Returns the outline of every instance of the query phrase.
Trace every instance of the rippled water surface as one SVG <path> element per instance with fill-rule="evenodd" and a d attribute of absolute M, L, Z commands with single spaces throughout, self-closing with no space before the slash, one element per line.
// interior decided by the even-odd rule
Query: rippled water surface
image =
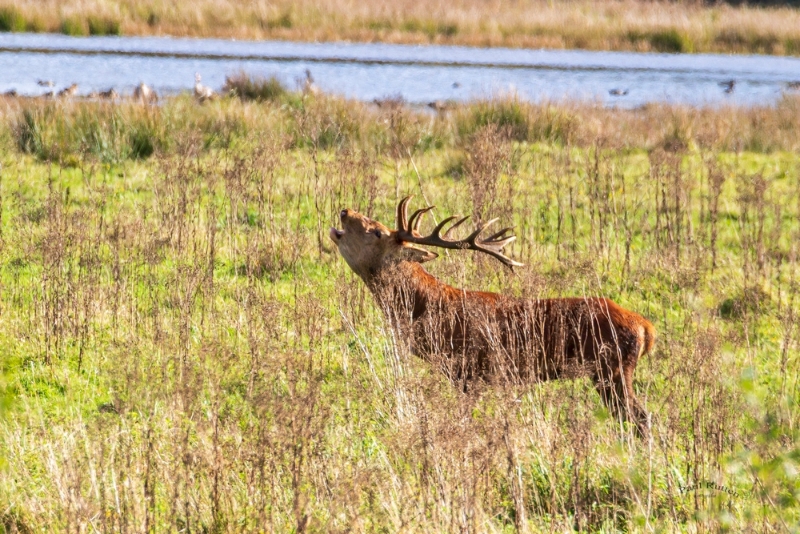
<path fill-rule="evenodd" d="M 399 95 L 416 104 L 448 99 L 460 100 L 514 93 L 527 100 L 591 99 L 630 108 L 654 101 L 705 105 L 731 102 L 748 105 L 773 103 L 789 90 L 790 82 L 800 81 L 800 58 L 757 56 L 692 55 L 547 50 L 487 49 L 447 46 L 417 46 L 378 44 L 262 42 L 156 37 L 72 37 L 49 34 L 0 34 L 0 93 L 13 89 L 21 94 L 40 95 L 47 91 L 36 80 L 52 80 L 56 89 L 78 82 L 80 94 L 114 87 L 122 93 L 130 93 L 139 82 L 145 82 L 166 94 L 191 89 L 196 71 L 202 74 L 204 83 L 219 90 L 226 75 L 239 71 L 278 78 L 292 88 L 309 68 L 318 86 L 324 91 L 364 100 Z M 733 92 L 727 92 L 721 84 L 734 79 Z M 627 93 L 614 96 L 610 92 Z"/>

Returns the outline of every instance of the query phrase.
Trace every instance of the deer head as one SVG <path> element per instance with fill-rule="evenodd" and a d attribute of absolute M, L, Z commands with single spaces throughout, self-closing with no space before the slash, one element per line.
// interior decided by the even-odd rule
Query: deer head
<path fill-rule="evenodd" d="M 432 210 L 434 206 L 419 209 L 408 218 L 408 204 L 412 196 L 402 199 L 397 208 L 397 229 L 391 230 L 384 225 L 350 209 L 345 209 L 340 212 L 342 230 L 331 227 L 330 236 L 349 266 L 365 281 L 369 281 L 372 277 L 385 268 L 403 261 L 422 263 L 437 258 L 437 254 L 415 245 L 421 245 L 449 249 L 461 249 L 474 250 L 491 255 L 510 267 L 523 265 L 502 254 L 502 249 L 517 238 L 512 235 L 507 235 L 511 228 L 506 228 L 484 239 L 479 239 L 480 234 L 498 219 L 482 224 L 466 238 L 461 240 L 452 240 L 448 239 L 450 233 L 468 219 L 452 216 L 445 219 L 434 228 L 430 235 L 422 236 L 419 232 L 420 224 L 425 213 Z M 457 219 L 442 236 L 442 230 L 450 223 Z"/>

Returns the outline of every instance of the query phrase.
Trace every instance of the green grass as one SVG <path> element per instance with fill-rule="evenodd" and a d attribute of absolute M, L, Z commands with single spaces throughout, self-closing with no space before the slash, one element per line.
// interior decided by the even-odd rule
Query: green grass
<path fill-rule="evenodd" d="M 628 38 L 633 44 L 644 42 L 648 44 L 651 49 L 658 52 L 677 53 L 690 53 L 695 51 L 695 46 L 691 39 L 687 36 L 674 29 L 660 31 L 644 32 L 633 31 L 628 33 Z M 735 43 L 740 46 L 742 43 Z M 734 42 L 729 44 L 733 46 Z"/>
<path fill-rule="evenodd" d="M 5 7 L 0 10 L 0 31 L 5 32 L 18 32 L 25 31 L 26 27 L 26 22 L 19 10 L 12 7 Z"/>
<path fill-rule="evenodd" d="M 288 92 L 285 86 L 275 77 L 266 78 L 258 77 L 251 77 L 243 72 L 234 75 L 226 77 L 226 81 L 223 87 L 223 93 L 233 94 L 243 100 L 251 100 L 260 102 L 281 100 L 287 96 Z"/>
<path fill-rule="evenodd" d="M 672 110 L 671 120 L 648 120 L 650 135 L 621 142 L 614 131 L 594 140 L 585 130 L 594 110 L 485 101 L 440 118 L 404 110 L 384 113 L 353 102 L 288 94 L 261 104 L 230 99 L 199 106 L 188 98 L 171 99 L 158 107 L 51 104 L 6 112 L 0 188 L 0 343 L 4 388 L 13 398 L 0 421 L 0 511 L 5 530 L 198 531 L 514 531 L 523 519 L 528 531 L 795 531 L 800 518 L 797 312 L 800 159 L 762 110 L 759 134 L 778 148 L 766 152 L 725 151 L 726 132 L 707 138 L 714 121 L 745 121 L 750 114 L 727 110 L 718 118 Z M 429 264 L 431 273 L 456 286 L 533 297 L 603 294 L 651 319 L 660 334 L 655 351 L 640 362 L 634 385 L 654 418 L 654 440 L 643 444 L 613 422 L 588 380 L 554 382 L 521 387 L 485 386 L 466 396 L 394 338 L 367 290 L 327 241 L 340 208 L 350 207 L 391 225 L 397 199 L 412 193 L 437 205 L 436 220 L 453 213 L 497 215 L 520 236 L 508 254 L 527 265 L 512 274 L 491 260 L 455 250 Z M 524 134 L 508 136 L 500 125 L 522 125 Z M 456 178 L 446 171 L 454 159 L 462 161 Z M 678 129 L 686 144 L 669 143 Z"/>
<path fill-rule="evenodd" d="M 103 18 L 94 16 L 90 16 L 87 20 L 88 29 L 90 35 L 104 36 L 105 35 L 120 35 L 120 22 L 114 19 L 108 18 Z"/>
<path fill-rule="evenodd" d="M 78 17 L 70 17 L 62 20 L 60 28 L 60 32 L 66 35 L 73 36 L 85 36 L 89 34 L 88 22 Z"/>

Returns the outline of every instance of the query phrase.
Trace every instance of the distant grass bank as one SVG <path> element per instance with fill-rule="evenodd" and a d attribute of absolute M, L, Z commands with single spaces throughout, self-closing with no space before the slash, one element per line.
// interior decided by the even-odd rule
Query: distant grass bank
<path fill-rule="evenodd" d="M 84 3 L 73 0 L 0 0 L 0 31 L 58 32 L 70 35 L 157 35 L 310 41 L 338 41 L 447 44 L 533 48 L 647 51 L 684 53 L 703 52 L 800 55 L 800 9 L 789 7 L 764 7 L 717 5 L 704 5 L 700 3 L 619 1 L 602 0 L 569 2 L 563 1 L 545 2 L 540 0 L 513 2 L 466 0 L 401 0 L 390 3 L 373 0 L 355 3 L 342 0 L 277 0 L 267 4 L 253 1 L 207 0 L 174 3 L 161 0 L 92 0 Z"/>
<path fill-rule="evenodd" d="M 712 151 L 770 153 L 800 151 L 800 95 L 786 93 L 775 106 L 702 108 L 666 104 L 650 105 L 632 110 L 611 109 L 590 102 L 528 103 L 512 97 L 463 103 L 444 102 L 439 112 L 412 106 L 391 98 L 373 103 L 290 91 L 275 79 L 249 78 L 244 72 L 229 77 L 221 97 L 202 106 L 188 95 L 169 97 L 157 106 L 146 106 L 132 100 L 107 102 L 0 96 L 0 137 L 10 149 L 35 156 L 39 160 L 77 168 L 85 161 L 116 163 L 180 151 L 187 138 L 199 142 L 202 150 L 229 149 L 278 131 L 288 146 L 299 148 L 312 146 L 318 149 L 364 149 L 398 158 L 439 149 L 462 149 L 477 132 L 486 127 L 495 128 L 502 139 L 525 143 L 554 143 L 558 146 L 623 150 Z M 455 158 L 448 172 L 456 176 L 463 172 L 464 158 Z"/>

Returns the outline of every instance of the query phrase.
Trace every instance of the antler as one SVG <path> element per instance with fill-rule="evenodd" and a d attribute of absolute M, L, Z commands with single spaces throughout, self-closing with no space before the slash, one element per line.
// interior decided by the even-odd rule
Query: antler
<path fill-rule="evenodd" d="M 500 219 L 496 218 L 482 224 L 466 238 L 462 240 L 452 241 L 447 239 L 450 233 L 470 217 L 459 218 L 455 216 L 450 216 L 438 224 L 428 236 L 420 236 L 419 228 L 423 215 L 436 206 L 431 206 L 417 210 L 408 218 L 408 204 L 413 196 L 406 196 L 399 204 L 397 208 L 397 235 L 401 240 L 412 243 L 450 249 L 461 249 L 474 250 L 491 255 L 509 267 L 522 266 L 523 264 L 515 261 L 502 254 L 502 249 L 517 238 L 513 235 L 506 235 L 513 227 L 505 228 L 485 239 L 478 240 L 478 236 L 489 226 Z M 455 219 L 459 219 L 442 236 L 441 232 L 446 225 Z"/>

